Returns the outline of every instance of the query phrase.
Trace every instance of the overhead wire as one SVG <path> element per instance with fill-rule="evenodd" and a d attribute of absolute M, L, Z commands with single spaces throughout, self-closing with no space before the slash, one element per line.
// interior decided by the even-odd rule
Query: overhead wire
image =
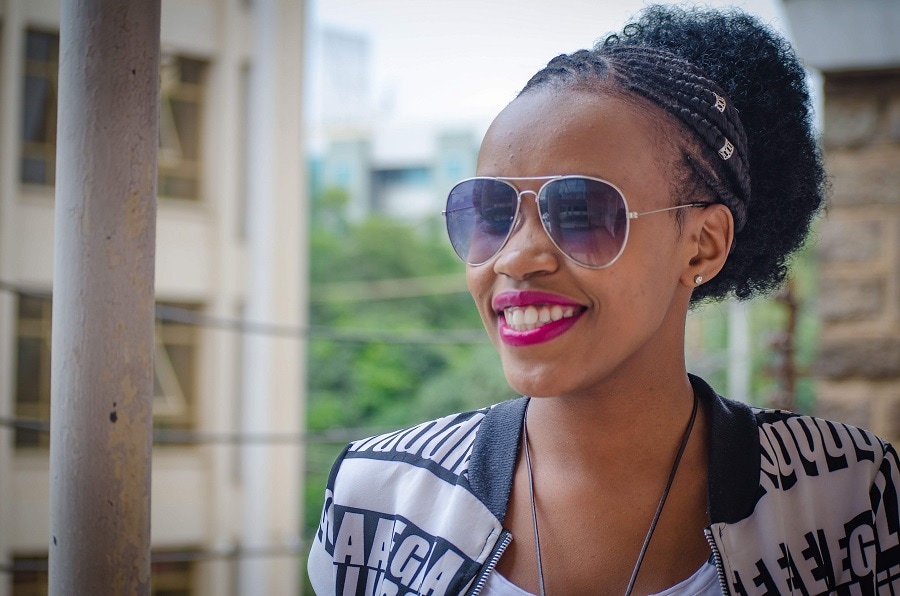
<path fill-rule="evenodd" d="M 320 431 L 297 433 L 272 433 L 258 434 L 194 431 L 166 429 L 153 429 L 153 445 L 203 445 L 207 444 L 236 445 L 283 445 L 348 443 L 361 437 L 377 435 L 392 429 L 359 427 L 357 428 L 336 428 Z M 50 425 L 48 421 L 25 418 L 0 416 L 0 428 L 20 429 L 40 433 L 50 433 Z"/>
<path fill-rule="evenodd" d="M 161 321 L 179 323 L 203 328 L 235 331 L 244 334 L 253 334 L 274 337 L 317 340 L 327 340 L 336 342 L 428 345 L 482 345 L 488 342 L 483 330 L 456 330 L 450 329 L 428 330 L 396 330 L 356 329 L 316 326 L 300 326 L 260 322 L 210 315 L 186 308 L 162 304 L 156 304 L 156 318 Z M 0 290 L 30 297 L 46 299 L 51 298 L 51 293 L 0 280 Z"/>
<path fill-rule="evenodd" d="M 302 540 L 292 545 L 247 548 L 236 546 L 232 548 L 212 549 L 183 549 L 151 552 L 151 564 L 183 563 L 192 562 L 208 562 L 228 560 L 234 561 L 253 558 L 280 558 L 295 557 L 305 554 L 308 544 Z M 43 557 L 15 557 L 11 563 L 6 564 L 0 563 L 0 574 L 27 573 L 46 573 L 49 568 L 48 559 Z"/>

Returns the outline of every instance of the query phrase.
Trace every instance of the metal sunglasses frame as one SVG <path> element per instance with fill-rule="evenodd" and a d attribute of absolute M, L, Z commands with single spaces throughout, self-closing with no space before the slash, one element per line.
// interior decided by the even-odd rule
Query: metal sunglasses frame
<path fill-rule="evenodd" d="M 483 265 L 490 261 L 500 253 L 518 227 L 523 194 L 531 194 L 537 204 L 541 192 L 552 182 L 567 179 L 575 179 L 590 180 L 603 183 L 611 187 L 618 193 L 624 207 L 626 215 L 625 234 L 621 246 L 616 254 L 608 263 L 601 265 L 588 265 L 574 258 L 556 242 L 547 227 L 544 217 L 540 217 L 542 227 L 554 246 L 569 259 L 580 266 L 590 269 L 604 269 L 615 263 L 624 251 L 630 232 L 630 220 L 647 215 L 677 210 L 690 207 L 706 207 L 712 203 L 706 202 L 697 202 L 641 212 L 629 211 L 627 200 L 621 189 L 613 183 L 604 179 L 592 176 L 569 174 L 571 175 L 561 175 L 526 177 L 506 177 L 476 176 L 461 180 L 454 185 L 453 189 L 466 182 L 481 180 L 494 180 L 506 184 L 515 191 L 517 198 L 516 209 L 509 229 L 503 241 L 494 253 L 482 262 L 473 263 L 461 258 L 465 262 L 471 266 L 478 266 Z M 538 181 L 545 180 L 538 190 L 520 190 L 511 182 L 516 181 Z M 445 208 L 441 213 L 445 218 L 445 224 L 448 212 Z"/>

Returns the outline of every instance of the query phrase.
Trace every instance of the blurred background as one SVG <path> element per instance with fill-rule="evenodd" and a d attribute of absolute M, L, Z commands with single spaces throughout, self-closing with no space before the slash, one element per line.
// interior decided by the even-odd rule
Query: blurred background
<path fill-rule="evenodd" d="M 473 175 L 480 139 L 491 120 L 552 56 L 586 47 L 622 26 L 645 2 L 499 0 L 163 0 L 158 190 L 156 370 L 153 469 L 153 594 L 160 595 L 247 594 L 247 574 L 266 572 L 268 594 L 306 594 L 305 555 L 319 519 L 324 486 L 333 459 L 349 440 L 513 397 L 465 287 L 463 270 L 446 241 L 440 209 L 454 181 Z M 900 440 L 900 38 L 900 5 L 894 0 L 748 0 L 728 3 L 753 13 L 792 40 L 809 68 L 833 191 L 830 205 L 782 292 L 769 299 L 701 307 L 689 316 L 687 365 L 728 396 L 756 405 L 791 408 L 862 426 L 892 440 Z M 0 596 L 47 593 L 51 306 L 60 0 L 1 0 L 0 5 Z M 257 152 L 276 156 L 270 194 L 261 198 L 250 167 Z M 275 80 L 257 77 L 261 34 L 278 39 Z M 279 134 L 273 139 L 254 136 L 258 105 L 274 106 Z M 245 451 L 265 449 L 269 463 L 264 478 L 247 473 Z M 267 32 L 255 27 L 260 9 L 278 13 L 277 27 Z M 267 546 L 248 548 L 248 523 L 263 527 Z M 259 501 L 266 504 L 256 521 L 246 515 Z M 252 415 L 265 421 L 263 429 L 244 424 Z"/>

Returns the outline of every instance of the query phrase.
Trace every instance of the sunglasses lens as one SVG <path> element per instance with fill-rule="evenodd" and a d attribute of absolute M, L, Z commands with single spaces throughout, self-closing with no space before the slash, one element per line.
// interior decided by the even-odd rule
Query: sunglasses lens
<path fill-rule="evenodd" d="M 470 264 L 478 264 L 486 262 L 502 247 L 510 231 L 516 213 L 518 198 L 516 190 L 506 182 L 487 178 L 476 178 L 459 182 L 449 193 L 446 208 L 446 224 L 450 241 L 457 255 L 464 261 Z"/>
<path fill-rule="evenodd" d="M 544 187 L 539 198 L 539 205 L 545 227 L 557 246 L 576 262 L 589 267 L 604 267 L 613 262 L 622 250 L 627 233 L 627 216 L 625 202 L 620 192 L 613 186 L 603 181 L 580 177 L 567 177 L 552 181 Z"/>

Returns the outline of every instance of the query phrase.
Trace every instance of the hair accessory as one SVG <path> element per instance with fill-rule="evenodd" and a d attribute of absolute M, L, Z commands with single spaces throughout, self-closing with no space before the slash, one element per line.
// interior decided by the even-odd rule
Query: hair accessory
<path fill-rule="evenodd" d="M 718 151 L 718 153 L 723 160 L 728 160 L 733 154 L 735 149 L 732 143 L 726 138 L 724 145 Z"/>
<path fill-rule="evenodd" d="M 721 112 L 719 113 L 724 113 L 727 104 L 724 98 L 715 93 L 714 92 L 715 100 L 715 108 Z"/>
<path fill-rule="evenodd" d="M 697 286 L 701 285 L 704 279 L 703 276 L 698 274 L 694 278 L 694 282 Z"/>

